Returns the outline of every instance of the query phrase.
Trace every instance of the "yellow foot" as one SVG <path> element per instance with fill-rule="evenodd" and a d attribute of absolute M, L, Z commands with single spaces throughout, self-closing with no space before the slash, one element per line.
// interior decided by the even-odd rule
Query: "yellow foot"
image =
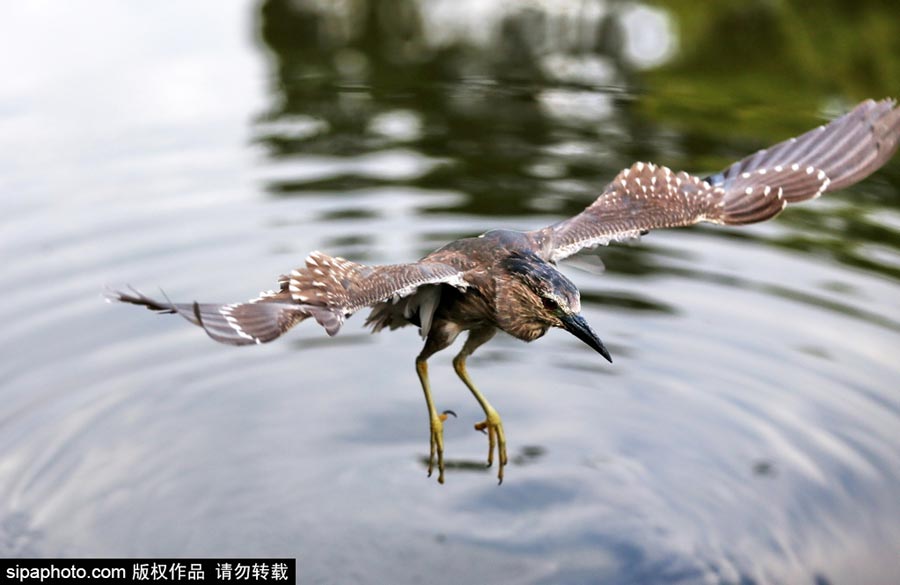
<path fill-rule="evenodd" d="M 497 412 L 491 409 L 486 412 L 486 419 L 475 425 L 475 429 L 487 433 L 489 440 L 489 451 L 487 463 L 488 467 L 492 466 L 495 448 L 496 447 L 498 458 L 498 484 L 502 484 L 504 473 L 504 468 L 507 463 L 507 459 L 506 442 L 501 419 Z"/>
<path fill-rule="evenodd" d="M 439 473 L 438 480 L 440 484 L 444 483 L 443 441 L 443 422 L 447 420 L 449 414 L 456 417 L 456 413 L 450 410 L 447 410 L 439 415 L 436 414 L 431 417 L 430 430 L 430 454 L 428 468 L 428 477 L 432 477 L 435 455 L 437 455 L 437 464 Z"/>

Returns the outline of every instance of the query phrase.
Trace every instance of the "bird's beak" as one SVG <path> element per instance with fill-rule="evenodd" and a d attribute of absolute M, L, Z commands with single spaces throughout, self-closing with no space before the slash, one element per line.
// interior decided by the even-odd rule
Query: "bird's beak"
<path fill-rule="evenodd" d="M 562 321 L 564 328 L 603 356 L 607 360 L 612 363 L 611 356 L 601 341 L 582 316 L 578 314 L 562 316 Z"/>

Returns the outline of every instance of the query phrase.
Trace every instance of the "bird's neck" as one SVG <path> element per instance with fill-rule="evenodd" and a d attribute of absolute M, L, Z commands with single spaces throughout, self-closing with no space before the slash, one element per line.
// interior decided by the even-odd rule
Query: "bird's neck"
<path fill-rule="evenodd" d="M 498 283 L 496 290 L 496 319 L 498 327 L 512 336 L 524 341 L 532 341 L 544 335 L 551 326 L 542 313 L 537 310 L 519 287 L 508 286 Z"/>

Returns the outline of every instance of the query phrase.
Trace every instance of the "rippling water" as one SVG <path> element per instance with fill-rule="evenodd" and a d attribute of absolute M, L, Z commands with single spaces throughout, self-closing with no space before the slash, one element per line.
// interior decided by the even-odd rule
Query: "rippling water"
<path fill-rule="evenodd" d="M 371 337 L 356 317 L 332 340 L 315 327 L 301 327 L 277 343 L 243 350 L 217 345 L 183 322 L 101 302 L 103 285 L 163 286 L 172 298 L 229 301 L 252 297 L 314 249 L 374 263 L 409 261 L 456 237 L 500 227 L 537 228 L 583 208 L 618 169 L 639 158 L 696 171 L 714 171 L 746 152 L 812 127 L 862 98 L 897 91 L 898 51 L 879 51 L 877 41 L 900 38 L 894 25 L 874 26 L 878 10 L 859 4 L 859 19 L 824 19 L 811 35 L 871 39 L 862 70 L 830 44 L 811 54 L 754 25 L 792 17 L 789 8 L 693 13 L 614 3 L 411 3 L 338 5 L 270 0 L 262 3 L 188 3 L 134 7 L 115 2 L 7 5 L 1 10 L 4 82 L 0 90 L 0 227 L 2 344 L 0 430 L 0 554 L 11 556 L 283 555 L 298 558 L 300 582 L 381 583 L 889 583 L 900 574 L 900 365 L 900 158 L 855 188 L 788 211 L 775 222 L 736 230 L 704 228 L 655 232 L 636 244 L 612 247 L 565 267 L 583 293 L 585 314 L 616 357 L 613 366 L 560 330 L 530 345 L 500 336 L 469 361 L 472 375 L 504 417 L 512 461 L 502 488 L 483 466 L 487 439 L 471 429 L 481 411 L 451 371 L 449 351 L 432 358 L 432 382 L 438 405 L 461 415 L 446 427 L 447 485 L 425 478 L 428 422 L 412 361 L 421 344 L 413 329 Z M 751 60 L 739 76 L 723 64 L 762 41 L 777 49 L 784 71 Z M 861 73 L 836 85 L 820 64 Z"/>

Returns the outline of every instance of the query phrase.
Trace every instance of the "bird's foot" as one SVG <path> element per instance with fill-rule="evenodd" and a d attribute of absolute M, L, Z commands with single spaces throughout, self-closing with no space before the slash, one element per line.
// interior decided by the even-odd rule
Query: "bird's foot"
<path fill-rule="evenodd" d="M 493 465 L 495 447 L 497 452 L 498 466 L 498 483 L 502 484 L 504 473 L 504 468 L 508 461 L 507 456 L 505 436 L 501 419 L 498 413 L 492 409 L 486 410 L 486 419 L 475 425 L 475 429 L 483 432 L 487 434 L 489 439 L 489 450 L 487 464 L 488 468 Z"/>
<path fill-rule="evenodd" d="M 444 483 L 443 441 L 443 422 L 446 421 L 449 415 L 458 416 L 451 410 L 446 410 L 440 414 L 434 413 L 431 418 L 430 427 L 430 454 L 428 466 L 428 477 L 432 476 L 435 459 L 435 455 L 437 455 L 438 481 L 441 485 Z"/>

